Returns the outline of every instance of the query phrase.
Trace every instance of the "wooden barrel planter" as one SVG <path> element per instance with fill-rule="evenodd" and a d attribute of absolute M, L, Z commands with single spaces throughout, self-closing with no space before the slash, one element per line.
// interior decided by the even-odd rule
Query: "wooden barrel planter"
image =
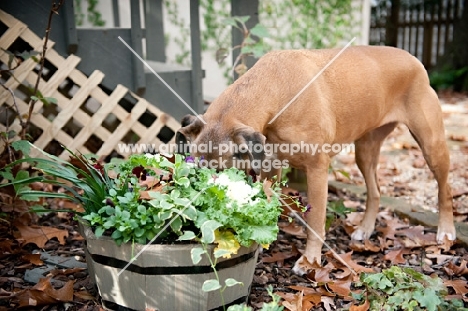
<path fill-rule="evenodd" d="M 219 310 L 222 305 L 219 291 L 206 292 L 202 291 L 202 286 L 205 280 L 216 279 L 208 260 L 205 255 L 200 263 L 193 265 L 191 258 L 191 249 L 200 245 L 194 244 L 164 245 L 160 244 L 149 245 L 141 255 L 126 268 L 122 273 L 118 275 L 134 255 L 138 254 L 145 245 L 128 243 L 117 246 L 110 237 L 103 237 L 97 238 L 85 221 L 80 220 L 80 232 L 87 241 L 86 256 L 89 273 L 98 288 L 104 307 L 108 310 L 143 310 L 152 309 L 162 311 L 182 310 L 186 311 L 195 310 L 203 311 L 210 310 Z M 227 288 L 223 293 L 226 307 L 233 304 L 245 303 L 248 297 L 258 256 L 258 245 L 254 245 L 249 248 L 242 247 L 237 254 L 228 259 L 220 258 L 217 265 L 217 271 L 223 285 L 226 278 L 233 278 L 244 284 Z"/>

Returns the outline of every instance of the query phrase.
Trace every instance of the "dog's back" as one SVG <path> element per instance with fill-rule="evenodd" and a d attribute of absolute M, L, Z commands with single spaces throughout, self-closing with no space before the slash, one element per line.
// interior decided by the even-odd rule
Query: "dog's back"
<path fill-rule="evenodd" d="M 420 62 L 406 51 L 391 47 L 369 46 L 355 46 L 347 49 L 331 63 L 330 62 L 340 51 L 340 49 L 306 50 L 284 50 L 267 53 L 249 70 L 215 100 L 205 115 L 206 121 L 227 122 L 234 122 L 253 123 L 250 116 L 255 115 L 259 127 L 252 124 L 254 128 L 263 127 L 271 120 L 324 68 L 329 65 L 301 95 L 285 109 L 269 128 L 280 128 L 284 131 L 292 130 L 296 132 L 315 133 L 320 131 L 320 136 L 325 136 L 326 141 L 343 142 L 356 139 L 368 130 L 390 122 L 401 121 L 402 116 L 406 114 L 406 106 L 411 105 L 421 97 L 421 93 L 434 93 L 430 87 L 426 71 Z M 356 116 L 372 115 L 372 118 L 361 118 L 359 124 L 352 124 Z M 297 120 L 291 125 L 292 119 Z M 228 116 L 230 120 L 223 120 Z M 336 128 L 336 124 L 343 125 Z"/>

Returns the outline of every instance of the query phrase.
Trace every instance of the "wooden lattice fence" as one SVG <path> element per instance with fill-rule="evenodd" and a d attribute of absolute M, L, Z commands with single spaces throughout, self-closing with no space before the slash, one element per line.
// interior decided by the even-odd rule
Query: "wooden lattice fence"
<path fill-rule="evenodd" d="M 43 102 L 37 101 L 32 118 L 30 134 L 35 145 L 40 148 L 66 159 L 68 155 L 60 145 L 68 147 L 71 151 L 78 151 L 84 154 L 93 153 L 99 156 L 128 156 L 128 152 L 119 149 L 119 144 L 132 143 L 159 145 L 171 141 L 180 125 L 175 119 L 164 113 L 144 99 L 137 96 L 120 84 L 113 90 L 107 90 L 100 85 L 104 77 L 103 72 L 95 71 L 88 77 L 75 68 L 80 61 L 79 57 L 72 55 L 64 58 L 53 49 L 54 42 L 49 41 L 46 56 L 46 66 L 38 88 L 43 96 L 57 98 L 57 104 L 43 106 Z M 0 132 L 14 131 L 19 132 L 21 128 L 17 111 L 14 106 L 15 102 L 22 118 L 28 113 L 28 104 L 31 94 L 30 90 L 37 78 L 39 65 L 33 58 L 26 59 L 12 72 L 8 71 L 9 54 L 5 51 L 20 52 L 27 50 L 42 51 L 43 40 L 35 34 L 23 23 L 6 13 L 0 10 L 0 68 L 2 72 L 0 82 L 15 93 L 15 101 L 8 90 L 0 87 Z M 0 142 L 0 153 L 5 148 L 4 144 Z"/>

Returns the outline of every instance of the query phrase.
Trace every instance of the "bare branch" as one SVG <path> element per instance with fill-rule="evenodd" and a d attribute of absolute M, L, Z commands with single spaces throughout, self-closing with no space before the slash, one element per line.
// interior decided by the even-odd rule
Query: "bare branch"
<path fill-rule="evenodd" d="M 54 14 L 58 14 L 58 11 L 63 4 L 65 0 L 60 0 L 58 3 L 54 0 L 52 0 L 52 4 L 48 19 L 47 27 L 45 33 L 45 37 L 42 51 L 41 55 L 40 66 L 37 77 L 33 92 L 36 97 L 36 95 L 38 90 L 44 67 L 45 61 L 45 57 L 51 29 L 52 18 Z M 29 109 L 26 122 L 22 128 L 20 136 L 23 139 L 25 139 L 27 131 L 31 121 L 31 119 L 37 99 L 35 100 L 31 99 L 29 103 Z"/>

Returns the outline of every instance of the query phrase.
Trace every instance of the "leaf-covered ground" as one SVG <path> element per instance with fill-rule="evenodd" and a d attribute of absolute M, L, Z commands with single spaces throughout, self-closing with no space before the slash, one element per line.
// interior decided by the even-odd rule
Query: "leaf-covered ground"
<path fill-rule="evenodd" d="M 326 241 L 347 265 L 336 259 L 325 246 L 323 250 L 322 266 L 301 277 L 291 273 L 291 268 L 306 246 L 305 229 L 296 222 L 280 221 L 281 230 L 277 241 L 260 255 L 251 290 L 249 305 L 256 309 L 265 301 L 270 301 L 265 287 L 272 285 L 275 292 L 283 298 L 282 302 L 287 310 L 331 310 L 348 309 L 354 303 L 350 296 L 350 291 L 358 291 L 351 285 L 361 272 L 378 272 L 393 265 L 407 266 L 429 275 L 435 274 L 443 279 L 450 292 L 450 298 L 458 298 L 467 301 L 468 254 L 464 245 L 456 244 L 449 248 L 438 247 L 435 243 L 435 229 L 410 224 L 382 208 L 378 218 L 375 235 L 367 243 L 351 243 L 349 235 L 362 216 L 364 201 L 353 194 L 336 190 L 330 191 L 330 201 L 343 201 L 344 205 L 356 209 L 345 218 L 336 219 L 327 233 Z M 38 253 L 43 252 L 63 258 L 57 262 L 58 266 L 66 266 L 65 262 L 72 260 L 84 262 L 84 241 L 77 231 L 76 223 L 68 213 L 51 213 L 40 217 L 25 214 L 13 222 L 6 218 L 0 217 L 0 311 L 17 309 L 24 306 L 23 310 L 100 310 L 99 297 L 84 268 L 49 268 L 37 284 L 28 283 L 31 278 L 30 269 L 48 266 Z M 436 185 L 416 145 L 405 128 L 398 128 L 389 138 L 384 145 L 380 163 L 379 179 L 383 195 L 394 196 L 429 209 L 434 209 L 437 201 Z M 451 182 L 453 189 L 456 219 L 460 221 L 466 221 L 468 210 L 468 98 L 457 95 L 443 98 L 443 107 L 452 159 Z M 348 172 L 352 176 L 349 180 L 338 174 L 330 177 L 349 183 L 364 184 L 351 155 L 339 155 L 333 165 Z M 13 199 L 12 193 L 0 193 L 1 212 L 20 214 L 29 208 L 25 203 Z M 77 208 L 63 201 L 52 201 L 51 206 L 55 208 Z M 37 307 L 27 307 L 33 304 Z"/>

